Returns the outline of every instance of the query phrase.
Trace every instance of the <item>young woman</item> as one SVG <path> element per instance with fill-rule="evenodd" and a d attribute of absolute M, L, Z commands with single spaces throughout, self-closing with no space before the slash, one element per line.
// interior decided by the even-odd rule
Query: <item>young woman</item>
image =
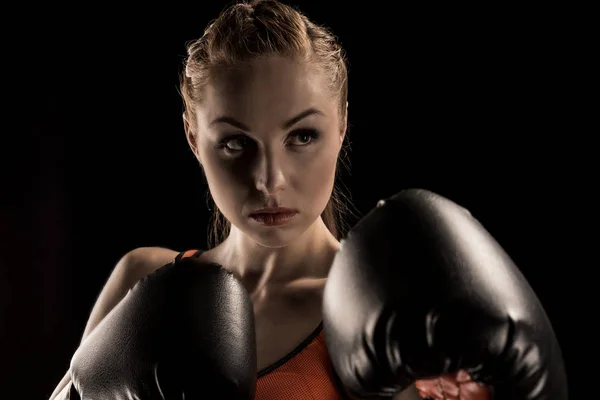
<path fill-rule="evenodd" d="M 322 333 L 322 297 L 328 271 L 340 244 L 343 204 L 336 188 L 337 168 L 343 154 L 348 116 L 348 78 L 344 51 L 330 32 L 291 7 L 273 0 L 259 0 L 230 6 L 210 24 L 201 38 L 189 45 L 181 87 L 185 108 L 183 119 L 187 140 L 205 175 L 215 212 L 211 246 L 203 251 L 191 251 L 184 254 L 224 266 L 240 280 L 250 295 L 254 309 L 256 334 L 258 377 L 256 399 L 294 398 L 289 393 L 300 390 L 285 380 L 286 373 L 299 374 L 309 370 L 314 383 L 310 395 L 298 393 L 299 398 L 321 398 L 331 400 L 348 398 L 332 371 Z M 162 248 L 138 248 L 125 255 L 117 265 L 95 304 L 84 333 L 84 339 L 141 278 L 177 257 L 179 252 Z M 412 387 L 395 398 L 400 399 L 421 398 Z M 55 390 L 54 399 L 71 380 L 68 373 Z"/>

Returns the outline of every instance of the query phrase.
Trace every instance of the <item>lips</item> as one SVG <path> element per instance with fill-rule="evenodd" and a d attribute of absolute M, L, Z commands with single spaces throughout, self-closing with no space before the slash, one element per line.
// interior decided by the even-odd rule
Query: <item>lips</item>
<path fill-rule="evenodd" d="M 287 223 L 293 219 L 298 212 L 295 210 L 287 208 L 278 207 L 276 208 L 266 208 L 260 209 L 250 214 L 250 218 L 251 218 L 262 225 L 267 226 L 278 226 L 283 225 Z"/>

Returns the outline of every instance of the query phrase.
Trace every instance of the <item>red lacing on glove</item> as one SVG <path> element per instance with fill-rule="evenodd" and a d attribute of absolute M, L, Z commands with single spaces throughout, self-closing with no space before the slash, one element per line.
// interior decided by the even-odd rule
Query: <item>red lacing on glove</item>
<path fill-rule="evenodd" d="M 415 385 L 422 398 L 426 399 L 429 398 L 433 400 L 492 400 L 491 392 L 488 387 L 472 380 L 472 379 L 466 371 L 459 371 L 458 373 L 440 376 L 436 378 L 416 381 Z"/>

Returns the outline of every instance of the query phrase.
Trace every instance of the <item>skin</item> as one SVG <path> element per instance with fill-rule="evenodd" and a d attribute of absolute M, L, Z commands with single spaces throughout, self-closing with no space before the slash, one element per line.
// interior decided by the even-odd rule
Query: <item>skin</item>
<path fill-rule="evenodd" d="M 190 146 L 204 170 L 213 199 L 221 211 L 232 224 L 230 236 L 211 253 L 227 262 L 241 277 L 260 276 L 262 284 L 278 281 L 287 282 L 310 276 L 326 276 L 323 254 L 337 251 L 339 244 L 324 225 L 320 216 L 330 198 L 333 187 L 337 160 L 346 131 L 347 112 L 341 117 L 339 110 L 339 100 L 328 92 L 325 79 L 319 69 L 309 64 L 278 57 L 271 57 L 253 62 L 241 71 L 224 73 L 212 80 L 204 90 L 202 103 L 196 107 L 197 122 L 193 127 L 185 120 L 186 133 Z M 300 211 L 289 224 L 279 227 L 264 227 L 248 216 L 258 208 L 274 206 L 292 208 Z"/>
<path fill-rule="evenodd" d="M 231 233 L 224 242 L 202 254 L 204 260 L 218 263 L 231 271 L 247 289 L 253 302 L 255 318 L 258 369 L 265 368 L 287 355 L 311 333 L 322 320 L 321 309 L 323 291 L 329 268 L 340 244 L 328 230 L 320 217 L 332 193 L 337 159 L 343 142 L 347 124 L 347 106 L 342 116 L 339 110 L 339 99 L 329 93 L 324 74 L 313 65 L 278 57 L 255 60 L 245 68 L 215 76 L 205 88 L 201 102 L 195 109 L 197 118 L 192 125 L 184 118 L 185 131 L 189 144 L 205 173 L 213 199 L 221 211 L 232 224 Z M 88 335 L 138 280 L 173 259 L 177 252 L 162 248 L 139 248 L 126 255 L 117 266 L 99 297 L 85 330 Z M 249 218 L 249 214 L 259 208 L 275 206 L 297 209 L 298 213 L 289 224 L 277 227 L 266 227 Z M 50 398 L 65 398 L 71 376 L 67 373 Z M 393 398 L 405 400 L 421 398 L 413 386 Z"/>
<path fill-rule="evenodd" d="M 271 57 L 254 61 L 246 68 L 215 76 L 204 89 L 201 103 L 195 109 L 197 118 L 194 127 L 185 120 L 186 135 L 191 148 L 202 166 L 214 201 L 232 225 L 230 234 L 223 243 L 201 255 L 205 260 L 219 263 L 236 275 L 248 290 L 254 305 L 259 369 L 274 363 L 291 351 L 316 328 L 321 320 L 320 300 L 330 264 L 340 244 L 328 230 L 320 217 L 332 193 L 337 160 L 346 132 L 347 113 L 340 115 L 339 100 L 328 92 L 325 78 L 319 69 L 309 64 L 279 57 Z M 299 212 L 287 225 L 266 228 L 248 216 L 259 208 L 276 206 L 295 209 Z"/>
<path fill-rule="evenodd" d="M 191 148 L 204 171 L 214 201 L 231 225 L 231 233 L 222 244 L 202 254 L 204 260 L 218 263 L 233 272 L 249 291 L 254 306 L 259 370 L 272 364 L 289 353 L 313 331 L 322 319 L 321 310 L 323 290 L 330 266 L 340 244 L 327 229 L 320 216 L 329 201 L 333 188 L 337 161 L 347 127 L 347 103 L 343 115 L 339 111 L 339 99 L 329 92 L 326 77 L 318 67 L 301 61 L 278 57 L 270 57 L 256 60 L 234 71 L 223 72 L 212 79 L 202 92 L 202 102 L 195 107 L 196 120 L 192 126 L 184 117 L 186 135 Z M 299 213 L 289 224 L 279 227 L 264 227 L 249 217 L 250 213 L 260 208 L 277 206 L 295 209 Z M 441 391 L 424 381 L 419 389 L 423 397 L 444 398 L 444 392 L 459 397 L 454 377 L 447 377 L 447 389 Z M 421 398 L 414 385 L 393 398 L 405 400 Z"/>

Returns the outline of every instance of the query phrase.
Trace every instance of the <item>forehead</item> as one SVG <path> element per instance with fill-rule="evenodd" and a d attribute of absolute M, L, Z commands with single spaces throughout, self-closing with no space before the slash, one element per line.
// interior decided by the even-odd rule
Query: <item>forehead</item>
<path fill-rule="evenodd" d="M 271 57 L 256 60 L 236 70 L 219 72 L 208 83 L 203 93 L 203 100 L 197 111 L 199 119 L 210 120 L 223 115 L 229 115 L 243 120 L 252 126 L 269 121 L 280 121 L 311 107 L 318 108 L 327 115 L 331 114 L 336 108 L 337 102 L 328 89 L 326 77 L 320 69 L 308 63 L 279 57 Z"/>

